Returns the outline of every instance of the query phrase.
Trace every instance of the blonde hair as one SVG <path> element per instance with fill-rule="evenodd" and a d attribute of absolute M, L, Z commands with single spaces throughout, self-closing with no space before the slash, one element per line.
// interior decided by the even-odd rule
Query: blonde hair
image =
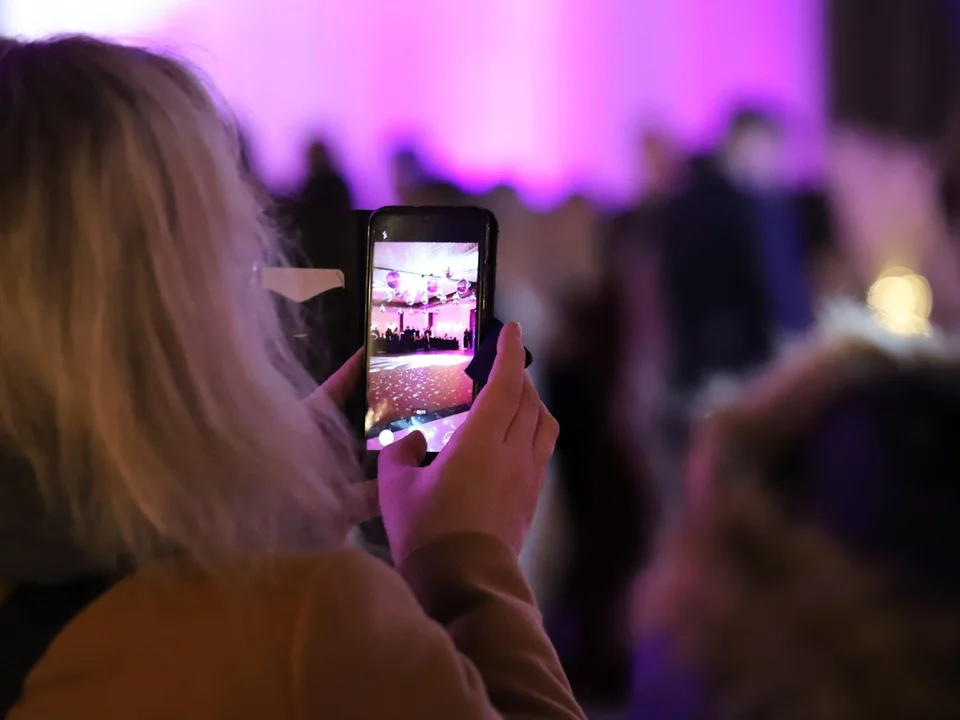
<path fill-rule="evenodd" d="M 173 552 L 205 564 L 232 556 L 314 549 L 330 541 L 339 510 L 337 489 L 358 476 L 353 444 L 336 408 L 322 399 L 308 408 L 300 401 L 313 384 L 291 354 L 278 320 L 277 299 L 257 286 L 257 263 L 282 264 L 281 249 L 256 193 L 240 167 L 237 134 L 207 87 L 179 62 L 145 50 L 82 37 L 62 37 L 38 42 L 0 41 L 0 267 L 0 443 L 28 463 L 49 515 L 66 524 L 85 556 L 99 567 L 142 562 Z"/>

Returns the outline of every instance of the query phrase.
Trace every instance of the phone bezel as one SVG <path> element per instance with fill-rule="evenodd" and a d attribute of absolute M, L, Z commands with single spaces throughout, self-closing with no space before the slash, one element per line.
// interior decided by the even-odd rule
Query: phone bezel
<path fill-rule="evenodd" d="M 494 297 L 495 293 L 498 226 L 494 213 L 480 207 L 421 207 L 389 206 L 373 211 L 368 223 L 367 246 L 367 272 L 364 296 L 364 332 L 368 348 L 373 307 L 372 298 L 372 286 L 374 270 L 374 242 L 403 242 L 432 243 L 475 242 L 461 238 L 477 238 L 479 257 L 477 280 L 477 315 L 476 326 L 478 334 L 474 341 L 474 348 L 483 340 L 480 334 L 487 318 L 494 317 Z M 364 418 L 360 428 L 365 464 L 369 469 L 380 451 L 367 449 L 365 418 L 368 407 L 368 388 L 370 357 L 369 351 L 365 358 L 363 381 Z M 438 452 L 428 452 L 426 462 L 431 462 Z M 474 382 L 473 395 L 474 401 L 480 388 Z M 383 239 L 383 231 L 387 230 L 387 240 Z"/>

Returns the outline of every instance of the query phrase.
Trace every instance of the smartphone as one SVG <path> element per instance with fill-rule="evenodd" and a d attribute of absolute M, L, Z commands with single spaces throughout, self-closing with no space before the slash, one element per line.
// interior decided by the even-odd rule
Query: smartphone
<path fill-rule="evenodd" d="M 296 243 L 291 254 L 291 267 L 311 270 L 324 269 L 339 271 L 342 276 L 342 285 L 300 301 L 296 320 L 288 329 L 289 339 L 296 355 L 319 385 L 323 382 L 355 353 L 366 341 L 364 316 L 366 303 L 368 225 L 372 211 L 359 210 L 342 213 L 312 212 L 292 203 L 279 206 L 278 224 L 287 230 Z M 365 399 L 362 387 L 357 387 L 346 399 L 342 408 L 352 428 L 362 425 L 365 409 Z"/>
<path fill-rule="evenodd" d="M 493 314 L 498 225 L 491 211 L 468 207 L 387 207 L 373 212 L 368 224 L 367 361 L 365 391 L 364 443 L 368 458 L 416 429 L 426 436 L 429 462 L 439 452 L 464 420 L 479 389 L 465 372 L 479 343 L 478 331 Z"/>

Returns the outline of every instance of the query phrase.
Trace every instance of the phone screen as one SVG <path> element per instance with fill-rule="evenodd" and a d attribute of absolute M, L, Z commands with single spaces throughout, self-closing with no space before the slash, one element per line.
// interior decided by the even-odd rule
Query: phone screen
<path fill-rule="evenodd" d="M 441 450 L 464 419 L 473 399 L 474 383 L 464 372 L 473 357 L 477 334 L 478 284 L 481 256 L 479 243 L 379 241 L 375 238 L 372 247 L 372 261 L 368 351 L 367 405 L 365 425 L 367 450 L 380 450 L 416 429 L 425 435 L 430 453 Z"/>

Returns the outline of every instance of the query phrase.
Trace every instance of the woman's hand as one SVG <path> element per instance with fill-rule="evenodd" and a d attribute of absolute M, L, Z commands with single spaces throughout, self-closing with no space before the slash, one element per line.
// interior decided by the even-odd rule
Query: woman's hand
<path fill-rule="evenodd" d="M 320 408 L 331 401 L 338 407 L 342 408 L 362 377 L 364 369 L 365 350 L 361 348 L 304 401 L 309 408 Z M 345 487 L 337 488 L 341 498 L 343 514 L 341 531 L 344 536 L 356 525 L 379 516 L 378 491 L 377 481 L 363 481 Z"/>
<path fill-rule="evenodd" d="M 419 547 L 450 534 L 481 533 L 497 537 L 519 553 L 531 524 L 545 474 L 546 465 L 554 450 L 560 428 L 541 400 L 525 368 L 525 357 L 519 325 L 510 322 L 500 334 L 497 357 L 488 382 L 464 422 L 431 466 L 419 468 L 427 447 L 422 433 L 412 433 L 381 452 L 379 465 L 380 505 L 394 560 L 399 563 Z"/>
<path fill-rule="evenodd" d="M 364 369 L 365 348 L 360 348 L 312 394 L 304 401 L 309 405 L 318 404 L 321 393 L 339 407 L 343 407 L 350 395 L 356 388 Z"/>

